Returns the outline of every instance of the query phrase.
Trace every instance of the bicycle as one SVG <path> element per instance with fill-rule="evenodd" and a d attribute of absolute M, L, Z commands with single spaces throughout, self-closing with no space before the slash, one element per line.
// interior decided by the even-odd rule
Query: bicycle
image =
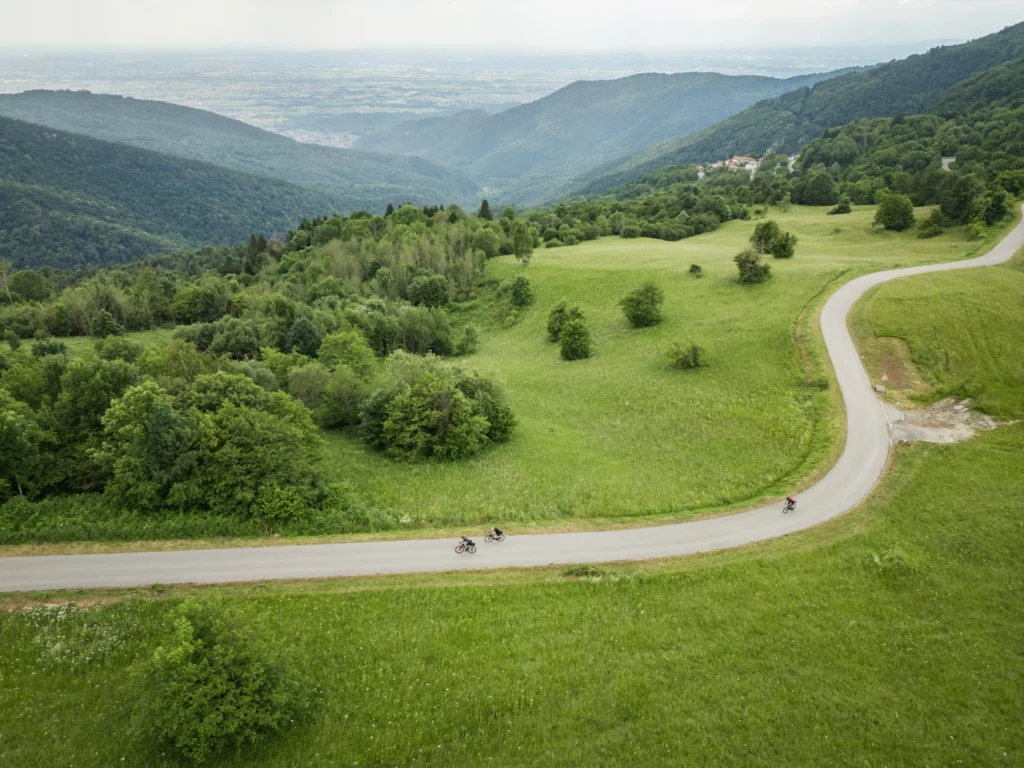
<path fill-rule="evenodd" d="M 490 542 L 495 541 L 500 542 L 504 541 L 505 537 L 504 533 L 495 536 L 489 533 L 485 536 L 485 541 Z"/>
<path fill-rule="evenodd" d="M 476 552 L 476 547 L 474 543 L 466 544 L 460 544 L 455 548 L 456 553 L 460 554 L 464 552 L 467 552 L 471 554 Z"/>

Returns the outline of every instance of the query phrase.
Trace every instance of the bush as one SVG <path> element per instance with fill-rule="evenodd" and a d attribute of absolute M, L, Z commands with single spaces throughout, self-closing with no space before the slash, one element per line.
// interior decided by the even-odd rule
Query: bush
<path fill-rule="evenodd" d="M 583 313 L 579 307 L 575 305 L 569 305 L 566 300 L 562 300 L 552 309 L 548 320 L 547 327 L 548 337 L 550 341 L 557 342 L 560 340 L 562 329 L 567 322 L 574 319 L 584 320 Z"/>
<path fill-rule="evenodd" d="M 770 244 L 769 253 L 776 258 L 792 258 L 795 252 L 795 246 L 798 241 L 797 235 L 787 232 L 783 232 Z"/>
<path fill-rule="evenodd" d="M 534 299 L 533 293 L 528 279 L 522 276 L 518 276 L 512 282 L 509 288 L 509 294 L 511 305 L 518 307 L 522 307 L 530 305 Z"/>
<path fill-rule="evenodd" d="M 771 277 L 771 270 L 768 265 L 762 263 L 760 255 L 754 249 L 745 249 L 734 258 L 738 271 L 738 279 L 741 284 L 756 284 L 763 283 Z"/>
<path fill-rule="evenodd" d="M 695 344 L 683 344 L 676 342 L 670 348 L 668 352 L 668 356 L 671 367 L 680 370 L 686 370 L 698 368 L 703 366 L 703 348 Z"/>
<path fill-rule="evenodd" d="M 137 673 L 137 721 L 164 745 L 197 764 L 228 750 L 251 744 L 287 727 L 311 705 L 313 688 L 290 662 L 282 649 L 255 632 L 254 624 L 217 607 L 189 600 L 176 613 L 171 632 Z"/>
<path fill-rule="evenodd" d="M 449 286 L 447 277 L 437 274 L 417 276 L 410 282 L 408 288 L 408 298 L 411 303 L 418 306 L 438 307 L 447 303 L 449 299 Z"/>
<path fill-rule="evenodd" d="M 32 348 L 32 355 L 36 358 L 40 358 L 49 355 L 62 355 L 67 356 L 68 352 L 68 348 L 66 344 L 52 339 L 47 339 L 34 342 Z"/>
<path fill-rule="evenodd" d="M 562 328 L 559 336 L 560 354 L 563 360 L 569 361 L 589 358 L 592 354 L 591 345 L 591 338 L 584 319 L 579 317 L 567 321 Z"/>
<path fill-rule="evenodd" d="M 110 360 L 120 360 L 133 364 L 145 350 L 142 344 L 134 343 L 123 337 L 111 336 L 96 342 L 95 347 L 97 353 L 101 359 Z"/>
<path fill-rule="evenodd" d="M 697 278 L 701 278 L 703 275 L 702 267 L 697 264 L 691 264 L 689 268 L 689 274 Z"/>
<path fill-rule="evenodd" d="M 103 338 L 114 335 L 123 335 L 126 329 L 119 323 L 116 320 L 111 313 L 105 310 L 99 310 L 93 317 L 90 323 L 90 335 L 99 338 Z"/>
<path fill-rule="evenodd" d="M 456 345 L 455 350 L 456 354 L 460 356 L 473 354 L 477 351 L 479 343 L 479 334 L 475 326 L 471 324 L 466 326 L 460 339 Z"/>
<path fill-rule="evenodd" d="M 904 195 L 887 194 L 882 199 L 878 206 L 872 226 L 882 225 L 886 230 L 897 231 L 903 231 L 913 226 L 914 222 L 914 214 L 913 205 L 910 199 Z"/>
<path fill-rule="evenodd" d="M 326 382 L 320 404 L 315 416 L 318 423 L 325 427 L 343 427 L 360 423 L 360 410 L 369 393 L 368 386 L 362 378 L 345 365 L 338 365 L 330 375 Z"/>
<path fill-rule="evenodd" d="M 377 367 L 376 357 L 362 333 L 355 329 L 349 329 L 336 332 L 325 337 L 319 349 L 319 359 L 328 368 L 333 369 L 340 365 L 345 365 L 362 378 L 368 380 L 373 377 Z"/>
<path fill-rule="evenodd" d="M 495 384 L 475 374 L 467 374 L 459 369 L 445 365 L 432 356 L 423 358 L 399 352 L 388 358 L 384 385 L 363 402 L 360 414 L 362 438 L 373 447 L 385 450 L 392 458 L 413 459 L 437 458 L 447 460 L 462 459 L 479 452 L 490 444 L 509 440 L 516 421 L 501 391 Z"/>
<path fill-rule="evenodd" d="M 827 215 L 835 215 L 850 214 L 852 211 L 851 202 L 850 198 L 845 196 L 840 199 L 838 204 L 827 212 Z"/>
<path fill-rule="evenodd" d="M 919 228 L 918 238 L 925 239 L 935 237 L 941 234 L 944 230 L 946 225 L 946 221 L 940 208 L 936 207 L 932 211 L 930 215 L 923 220 Z"/>
<path fill-rule="evenodd" d="M 649 327 L 660 323 L 662 319 L 661 308 L 664 301 L 663 291 L 654 283 L 648 283 L 621 300 L 620 304 L 629 323 L 636 328 Z"/>

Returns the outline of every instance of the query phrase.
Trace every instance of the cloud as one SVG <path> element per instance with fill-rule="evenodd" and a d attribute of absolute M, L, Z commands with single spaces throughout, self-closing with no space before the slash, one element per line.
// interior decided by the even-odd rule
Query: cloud
<path fill-rule="evenodd" d="M 1020 0 L 837 0 L 788 0 L 784 3 L 743 0 L 526 0 L 515 3 L 488 3 L 477 0 L 386 0 L 382 2 L 343 0 L 159 0 L 0 0 L 0 45 L 157 47 L 262 46 L 282 48 L 455 47 L 518 50 L 577 50 L 814 45 L 907 42 L 925 39 L 977 37 L 1021 20 Z"/>

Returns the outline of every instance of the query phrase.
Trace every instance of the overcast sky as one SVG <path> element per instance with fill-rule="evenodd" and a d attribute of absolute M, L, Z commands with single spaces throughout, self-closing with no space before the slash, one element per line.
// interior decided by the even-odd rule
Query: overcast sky
<path fill-rule="evenodd" d="M 516 50 L 572 51 L 686 49 L 701 47 L 764 47 L 829 44 L 895 43 L 979 37 L 1024 19 L 1024 2 L 1015 0 L 506 0 L 245 0 L 0 0 L 0 45 L 7 50 L 29 46 L 158 48 L 261 47 L 300 49 L 399 47 L 453 47 Z"/>

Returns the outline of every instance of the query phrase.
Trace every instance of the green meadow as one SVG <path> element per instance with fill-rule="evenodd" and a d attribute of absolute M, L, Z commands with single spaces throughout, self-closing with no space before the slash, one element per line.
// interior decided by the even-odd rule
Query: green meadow
<path fill-rule="evenodd" d="M 827 460 L 839 418 L 835 401 L 820 389 L 827 372 L 814 349 L 807 367 L 802 361 L 796 333 L 798 315 L 843 282 L 862 272 L 958 258 L 982 251 L 989 242 L 969 242 L 960 231 L 928 240 L 871 228 L 873 208 L 861 208 L 847 216 L 825 216 L 821 208 L 799 208 L 771 215 L 800 238 L 795 259 L 770 259 L 775 278 L 763 286 L 741 286 L 734 279 L 733 256 L 745 246 L 755 222 L 731 222 L 715 232 L 678 242 L 609 238 L 572 247 L 538 251 L 525 271 L 508 256 L 489 262 L 489 275 L 503 279 L 526 274 L 537 298 L 510 330 L 493 323 L 484 328 L 480 352 L 457 362 L 503 381 L 520 424 L 512 440 L 464 463 L 397 464 L 366 448 L 355 435 L 327 432 L 330 468 L 336 479 L 349 481 L 370 504 L 398 515 L 410 525 L 507 524 L 672 515 L 685 516 L 790 491 Z M 548 311 L 563 297 L 579 305 L 587 316 L 597 353 L 587 361 L 563 362 L 545 332 Z M 650 280 L 665 291 L 664 322 L 653 329 L 629 328 L 617 303 L 626 293 Z M 664 355 L 673 341 L 696 342 L 707 350 L 707 368 L 688 372 L 671 371 Z M 704 268 L 699 280 L 687 272 L 693 262 Z"/>

